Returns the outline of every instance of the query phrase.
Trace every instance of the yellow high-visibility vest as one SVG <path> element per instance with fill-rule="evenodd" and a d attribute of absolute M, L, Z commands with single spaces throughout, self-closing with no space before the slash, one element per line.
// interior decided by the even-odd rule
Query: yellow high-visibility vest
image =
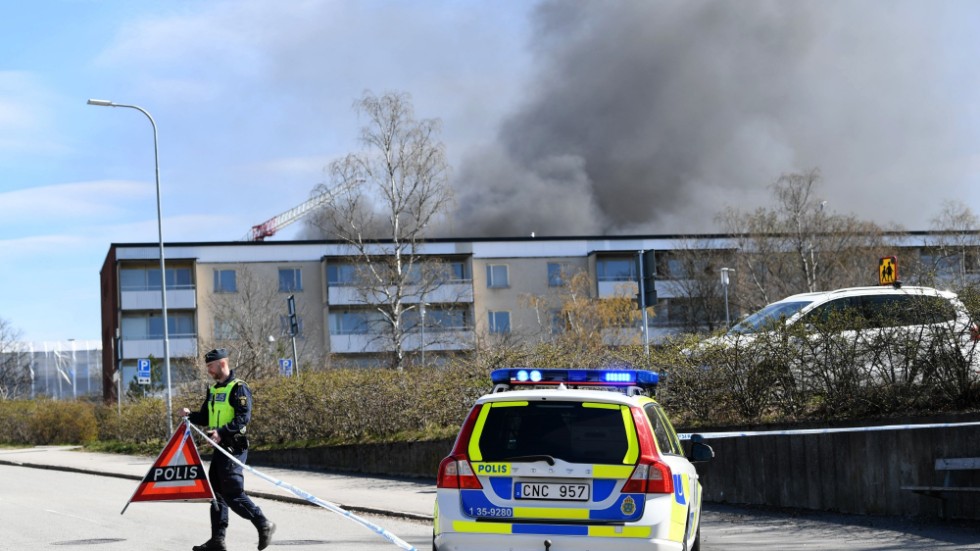
<path fill-rule="evenodd" d="M 239 382 L 245 383 L 239 379 L 234 379 L 219 388 L 217 384 L 210 387 L 208 397 L 208 407 L 209 415 L 208 426 L 212 429 L 217 429 L 227 424 L 233 420 L 235 416 L 235 410 L 230 401 L 230 396 L 233 389 Z"/>

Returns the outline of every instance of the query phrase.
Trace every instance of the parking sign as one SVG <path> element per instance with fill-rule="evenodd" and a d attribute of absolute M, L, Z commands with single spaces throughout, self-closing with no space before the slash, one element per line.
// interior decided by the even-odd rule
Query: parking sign
<path fill-rule="evenodd" d="M 280 374 L 284 376 L 288 377 L 292 376 L 293 366 L 292 359 L 283 358 L 279 360 Z"/>
<path fill-rule="evenodd" d="M 138 384 L 145 385 L 149 385 L 151 381 L 151 363 L 149 359 L 138 359 L 137 374 Z"/>

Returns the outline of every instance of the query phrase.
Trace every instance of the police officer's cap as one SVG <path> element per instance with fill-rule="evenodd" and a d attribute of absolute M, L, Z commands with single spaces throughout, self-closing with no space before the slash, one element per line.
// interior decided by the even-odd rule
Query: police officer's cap
<path fill-rule="evenodd" d="M 218 348 L 210 351 L 206 353 L 204 357 L 205 363 L 210 363 L 218 360 L 223 359 L 228 357 L 228 351 L 224 348 Z"/>

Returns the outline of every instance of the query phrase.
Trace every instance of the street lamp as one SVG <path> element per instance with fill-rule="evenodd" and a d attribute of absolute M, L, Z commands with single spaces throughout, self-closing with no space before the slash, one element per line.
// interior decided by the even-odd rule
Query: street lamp
<path fill-rule="evenodd" d="M 731 268 L 723 267 L 720 269 L 721 275 L 721 283 L 724 288 L 725 311 L 726 323 L 726 330 L 731 326 L 730 322 L 728 292 L 728 289 L 730 281 L 729 276 L 729 272 L 736 272 Z"/>
<path fill-rule="evenodd" d="M 152 127 L 153 133 L 155 172 L 159 253 L 161 277 L 161 288 L 164 354 L 167 414 L 167 418 L 169 434 L 173 432 L 172 399 L 170 357 L 166 289 L 166 278 L 162 224 L 162 218 L 157 127 L 153 118 L 146 110 L 136 105 L 118 104 L 108 100 L 90 99 L 86 102 L 89 105 L 130 108 L 141 112 L 147 117 Z"/>

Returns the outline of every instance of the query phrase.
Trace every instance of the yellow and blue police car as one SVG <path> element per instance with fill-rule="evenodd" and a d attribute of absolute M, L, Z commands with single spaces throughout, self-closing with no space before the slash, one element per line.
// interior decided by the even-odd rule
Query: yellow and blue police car
<path fill-rule="evenodd" d="M 693 463 L 710 459 L 715 453 L 695 434 L 688 457 L 666 415 L 652 396 L 659 376 L 651 371 L 535 369 L 514 368 L 495 370 L 491 375 L 494 391 L 476 401 L 462 427 L 450 455 L 441 462 L 438 473 L 433 540 L 433 551 L 603 551 L 696 551 L 700 548 L 701 486 Z"/>

